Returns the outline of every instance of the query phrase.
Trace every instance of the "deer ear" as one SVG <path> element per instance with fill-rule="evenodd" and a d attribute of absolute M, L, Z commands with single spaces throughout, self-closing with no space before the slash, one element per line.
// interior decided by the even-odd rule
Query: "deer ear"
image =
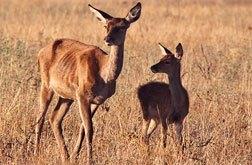
<path fill-rule="evenodd" d="M 168 55 L 173 53 L 170 51 L 160 43 L 159 42 L 159 47 L 161 51 L 162 55 Z"/>
<path fill-rule="evenodd" d="M 141 4 L 139 1 L 129 12 L 125 18 L 127 21 L 131 23 L 137 21 L 141 14 Z"/>
<path fill-rule="evenodd" d="M 176 57 L 179 59 L 181 59 L 183 55 L 183 49 L 181 43 L 179 43 L 176 48 Z"/>
<path fill-rule="evenodd" d="M 92 13 L 94 13 L 98 20 L 105 24 L 106 24 L 108 20 L 112 19 L 113 17 L 106 13 L 100 10 L 93 7 L 92 5 L 88 4 L 89 8 Z"/>

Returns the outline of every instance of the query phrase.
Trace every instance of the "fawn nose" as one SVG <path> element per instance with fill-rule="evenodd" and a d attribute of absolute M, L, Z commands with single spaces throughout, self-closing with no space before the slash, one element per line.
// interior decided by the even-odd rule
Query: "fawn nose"
<path fill-rule="evenodd" d="M 153 73 L 157 73 L 158 71 L 158 69 L 157 65 L 152 65 L 154 66 L 150 66 L 152 67 L 150 68 Z"/>

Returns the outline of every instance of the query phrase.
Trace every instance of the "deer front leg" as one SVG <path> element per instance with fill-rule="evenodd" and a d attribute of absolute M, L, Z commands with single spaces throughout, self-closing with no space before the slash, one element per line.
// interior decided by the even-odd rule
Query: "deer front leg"
<path fill-rule="evenodd" d="M 60 151 L 61 157 L 63 163 L 67 163 L 68 161 L 69 155 L 67 150 L 62 132 L 62 122 L 64 117 L 68 111 L 73 101 L 72 100 L 64 99 L 60 97 L 59 98 L 58 102 L 51 116 L 50 121 L 51 126 L 56 140 Z"/>
<path fill-rule="evenodd" d="M 85 133 L 84 131 L 84 127 L 82 123 L 80 125 L 79 134 L 75 147 L 71 156 L 71 161 L 74 161 L 77 157 L 78 156 L 81 149 L 82 143 L 84 139 Z M 91 113 L 92 117 L 93 117 L 95 113 L 99 106 L 100 105 L 92 104 L 91 105 Z"/>
<path fill-rule="evenodd" d="M 87 156 L 88 164 L 92 164 L 92 142 L 93 132 L 92 117 L 90 105 L 91 105 L 87 95 L 83 95 L 81 94 L 77 96 L 78 101 L 79 105 L 79 109 L 83 126 L 84 127 L 84 131 L 86 134 L 86 138 Z"/>

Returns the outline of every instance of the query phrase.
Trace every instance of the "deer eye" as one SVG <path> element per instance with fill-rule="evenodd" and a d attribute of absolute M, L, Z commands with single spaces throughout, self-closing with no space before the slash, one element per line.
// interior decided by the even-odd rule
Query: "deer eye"
<path fill-rule="evenodd" d="M 109 32 L 108 26 L 104 26 L 104 27 L 108 33 L 108 30 Z"/>

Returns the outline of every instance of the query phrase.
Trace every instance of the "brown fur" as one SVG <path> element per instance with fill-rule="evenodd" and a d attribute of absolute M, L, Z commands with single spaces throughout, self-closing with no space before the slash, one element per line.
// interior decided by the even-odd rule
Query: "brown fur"
<path fill-rule="evenodd" d="M 92 146 L 93 128 L 92 117 L 97 109 L 104 101 L 115 93 L 116 81 L 122 69 L 123 61 L 124 44 L 126 32 L 131 23 L 137 20 L 136 17 L 139 17 L 141 12 L 141 4 L 139 3 L 133 8 L 135 13 L 131 13 L 129 18 L 114 18 L 103 12 L 89 5 L 91 11 L 101 20 L 105 23 L 108 28 L 105 42 L 112 48 L 109 55 L 99 48 L 95 46 L 82 43 L 81 42 L 69 39 L 59 39 L 48 45 L 41 50 L 38 55 L 38 61 L 40 68 L 41 78 L 40 107 L 37 119 L 36 132 L 35 153 L 38 152 L 41 133 L 46 114 L 54 93 L 57 93 L 59 97 L 58 102 L 50 118 L 50 123 L 60 150 L 61 158 L 63 163 L 68 162 L 69 156 L 64 139 L 61 125 L 64 117 L 68 111 L 72 103 L 76 100 L 79 105 L 79 110 L 82 122 L 80 128 L 79 136 L 71 158 L 75 159 L 79 153 L 85 132 L 86 136 L 87 156 L 89 165 L 92 161 Z"/>
<path fill-rule="evenodd" d="M 180 59 L 182 56 L 183 52 L 181 47 L 182 53 L 178 54 L 180 58 L 176 58 L 168 49 L 161 48 L 166 55 L 160 60 L 160 62 L 152 66 L 151 69 L 154 73 L 167 73 L 169 80 L 169 84 L 161 82 L 150 82 L 138 88 L 138 99 L 139 99 L 143 115 L 143 141 L 148 144 L 150 136 L 160 122 L 161 122 L 162 126 L 163 146 L 166 147 L 167 129 L 167 125 L 170 124 L 175 123 L 177 135 L 177 138 L 180 144 L 182 143 L 182 137 L 183 119 L 187 116 L 189 107 L 189 100 L 187 92 L 184 88 L 181 83 L 180 72 Z"/>

